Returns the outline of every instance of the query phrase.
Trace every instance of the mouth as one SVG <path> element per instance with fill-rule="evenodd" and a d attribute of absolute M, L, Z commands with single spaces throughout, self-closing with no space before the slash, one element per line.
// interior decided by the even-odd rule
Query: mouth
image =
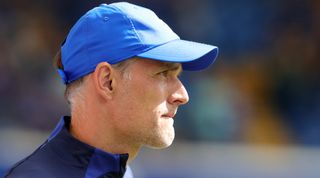
<path fill-rule="evenodd" d="M 162 115 L 162 117 L 167 118 L 172 118 L 172 120 L 175 116 L 176 115 L 176 111 L 174 112 L 170 112 Z"/>

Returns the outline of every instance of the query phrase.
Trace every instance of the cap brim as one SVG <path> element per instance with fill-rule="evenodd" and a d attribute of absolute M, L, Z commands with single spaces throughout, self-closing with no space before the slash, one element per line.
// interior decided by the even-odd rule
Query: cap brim
<path fill-rule="evenodd" d="M 148 58 L 161 61 L 182 63 L 183 70 L 191 70 L 191 71 L 204 69 L 211 65 L 215 60 L 218 54 L 218 47 L 214 46 L 195 42 L 183 40 L 174 40 L 154 48 L 141 54 L 137 55 L 139 57 Z"/>

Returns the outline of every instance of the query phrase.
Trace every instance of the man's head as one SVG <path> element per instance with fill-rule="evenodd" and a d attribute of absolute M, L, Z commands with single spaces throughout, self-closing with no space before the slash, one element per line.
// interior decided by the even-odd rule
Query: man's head
<path fill-rule="evenodd" d="M 178 78 L 182 71 L 182 67 L 180 63 L 172 63 L 140 58 L 132 58 L 115 65 L 111 65 L 105 62 L 99 63 L 94 71 L 86 76 L 75 81 L 67 85 L 66 90 L 66 97 L 70 104 L 72 112 L 76 112 L 85 115 L 85 110 L 95 109 L 96 113 L 102 113 L 102 118 L 108 120 L 115 118 L 112 122 L 114 130 L 125 139 L 121 140 L 136 146 L 144 145 L 156 148 L 163 148 L 171 145 L 174 138 L 173 118 L 177 112 L 179 106 L 187 103 L 189 99 L 186 89 Z M 105 128 L 100 124 L 101 128 Z"/>
<path fill-rule="evenodd" d="M 179 106 L 187 103 L 189 99 L 186 90 L 178 77 L 182 70 L 200 70 L 209 66 L 215 59 L 217 55 L 217 47 L 194 42 L 181 40 L 172 30 L 149 9 L 127 3 L 116 3 L 108 5 L 104 4 L 91 10 L 81 17 L 73 27 L 62 45 L 58 71 L 67 87 L 66 93 L 68 100 L 71 104 L 72 118 L 78 118 L 78 125 L 83 130 L 92 129 L 96 138 L 107 139 L 117 138 L 115 141 L 137 146 L 146 145 L 152 147 L 161 148 L 169 146 L 172 142 L 174 137 L 173 118 Z M 107 136 L 104 132 L 108 132 Z"/>

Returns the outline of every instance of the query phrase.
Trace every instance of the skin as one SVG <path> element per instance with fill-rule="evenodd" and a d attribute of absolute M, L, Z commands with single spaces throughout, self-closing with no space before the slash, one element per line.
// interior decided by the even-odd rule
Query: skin
<path fill-rule="evenodd" d="M 82 141 L 88 144 L 114 154 L 129 153 L 129 162 L 133 160 L 142 146 L 146 146 L 154 148 L 164 148 L 170 146 L 174 139 L 175 134 L 173 124 L 175 115 L 179 106 L 187 103 L 189 99 L 186 89 L 178 78 L 182 70 L 181 64 L 177 63 L 169 63 L 146 59 L 139 58 L 130 64 L 126 70 L 127 78 L 105 61 L 98 64 L 94 72 L 88 75 L 85 79 L 81 92 L 81 99 L 75 101 L 71 108 L 71 126 L 70 130 L 72 135 Z"/>

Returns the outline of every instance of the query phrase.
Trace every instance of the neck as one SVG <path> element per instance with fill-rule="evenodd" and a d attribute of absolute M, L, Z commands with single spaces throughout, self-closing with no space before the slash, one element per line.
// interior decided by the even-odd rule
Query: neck
<path fill-rule="evenodd" d="M 140 145 L 133 144 L 124 136 L 119 135 L 116 130 L 112 126 L 111 121 L 102 117 L 97 115 L 97 112 L 87 113 L 83 113 L 83 111 L 88 111 L 88 109 L 84 110 L 83 109 L 79 110 L 75 110 L 71 114 L 71 118 L 70 132 L 74 137 L 83 142 L 96 148 L 98 148 L 109 153 L 115 154 L 119 154 L 128 153 L 129 157 L 127 164 L 129 164 L 137 155 L 141 147 Z"/>

